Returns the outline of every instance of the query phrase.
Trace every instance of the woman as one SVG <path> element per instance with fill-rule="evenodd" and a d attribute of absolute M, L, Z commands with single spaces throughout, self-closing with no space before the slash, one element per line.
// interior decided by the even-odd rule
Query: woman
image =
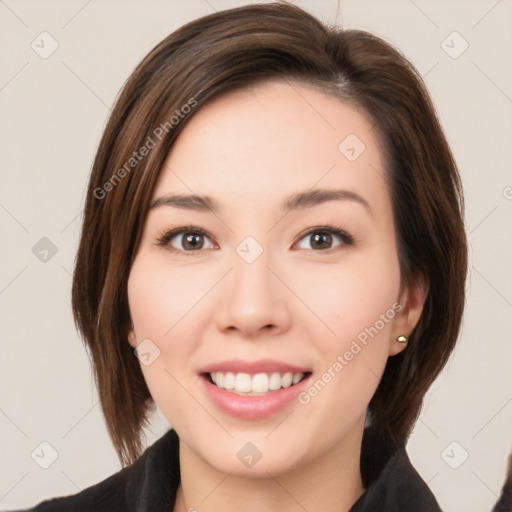
<path fill-rule="evenodd" d="M 84 510 L 177 511 L 241 510 L 433 511 L 441 509 L 429 488 L 412 466 L 404 449 L 428 389 L 445 364 L 458 337 L 463 307 L 467 260 L 459 174 L 425 87 L 411 64 L 395 48 L 363 31 L 330 29 L 292 4 L 250 5 L 214 14 L 185 25 L 156 46 L 131 75 L 117 101 L 99 147 L 90 180 L 73 284 L 73 307 L 76 323 L 90 352 L 103 411 L 111 439 L 125 469 L 76 495 L 44 501 L 32 511 Z M 156 405 L 174 428 L 142 454 L 141 432 Z"/>

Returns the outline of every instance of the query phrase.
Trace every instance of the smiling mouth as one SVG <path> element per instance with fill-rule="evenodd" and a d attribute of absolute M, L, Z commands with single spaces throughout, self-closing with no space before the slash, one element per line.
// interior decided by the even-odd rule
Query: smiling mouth
<path fill-rule="evenodd" d="M 242 396 L 265 396 L 281 389 L 288 388 L 298 384 L 311 375 L 311 372 L 300 373 L 290 372 L 281 373 L 283 372 L 259 373 L 253 374 L 216 371 L 202 374 L 210 383 L 230 393 Z"/>

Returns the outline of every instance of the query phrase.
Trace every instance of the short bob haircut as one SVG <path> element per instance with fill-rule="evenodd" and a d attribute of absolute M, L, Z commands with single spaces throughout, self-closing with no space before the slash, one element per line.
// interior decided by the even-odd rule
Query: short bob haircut
<path fill-rule="evenodd" d="M 429 290 L 422 314 L 405 350 L 389 359 L 381 381 L 369 404 L 367 421 L 380 433 L 380 441 L 387 446 L 405 445 L 420 412 L 425 393 L 445 365 L 458 338 L 464 308 L 467 267 L 467 245 L 463 219 L 464 203 L 458 170 L 422 78 L 410 62 L 397 49 L 368 32 L 327 26 L 305 11 L 288 3 L 249 5 L 218 12 L 187 23 L 160 42 L 134 70 L 118 96 L 98 148 L 88 186 L 82 229 L 73 279 L 72 300 L 74 319 L 90 355 L 108 432 L 123 467 L 134 462 L 143 452 L 142 434 L 155 407 L 137 359 L 127 339 L 131 324 L 126 288 L 156 180 L 178 135 L 201 106 L 219 95 L 266 81 L 279 80 L 300 81 L 355 107 L 372 122 L 385 162 L 386 180 L 392 201 L 402 285 L 424 280 Z M 361 472 L 372 461 L 363 437 Z"/>

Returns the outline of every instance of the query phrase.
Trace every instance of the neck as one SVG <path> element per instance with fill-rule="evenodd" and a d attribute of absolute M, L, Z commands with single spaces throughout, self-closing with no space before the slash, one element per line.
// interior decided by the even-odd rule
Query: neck
<path fill-rule="evenodd" d="M 180 460 L 181 480 L 177 493 L 174 512 L 184 512 L 198 510 L 202 512 L 217 512 L 242 508 L 246 512 L 253 512 L 265 510 L 279 510 L 283 512 L 302 510 L 310 512 L 347 512 L 364 491 L 360 471 L 360 459 L 362 436 L 364 424 L 345 436 L 341 441 L 319 457 L 287 472 L 274 476 L 269 474 L 268 478 L 248 478 L 220 472 L 200 458 L 184 443 L 180 441 Z"/>

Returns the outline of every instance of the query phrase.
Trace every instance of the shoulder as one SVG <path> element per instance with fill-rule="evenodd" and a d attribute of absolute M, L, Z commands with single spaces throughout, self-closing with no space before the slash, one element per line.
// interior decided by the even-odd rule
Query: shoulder
<path fill-rule="evenodd" d="M 130 512 L 152 510 L 152 502 L 164 503 L 170 506 L 174 502 L 175 490 L 179 483 L 179 470 L 178 439 L 175 431 L 171 430 L 145 450 L 143 454 L 131 465 L 100 482 L 72 495 L 62 496 L 46 499 L 30 509 L 18 510 L 11 512 L 92 512 Z"/>
<path fill-rule="evenodd" d="M 412 465 L 403 445 L 392 452 L 387 459 L 371 484 L 353 506 L 349 512 L 402 512 L 406 511 L 423 512 L 442 512 L 438 502 L 426 483 Z"/>

